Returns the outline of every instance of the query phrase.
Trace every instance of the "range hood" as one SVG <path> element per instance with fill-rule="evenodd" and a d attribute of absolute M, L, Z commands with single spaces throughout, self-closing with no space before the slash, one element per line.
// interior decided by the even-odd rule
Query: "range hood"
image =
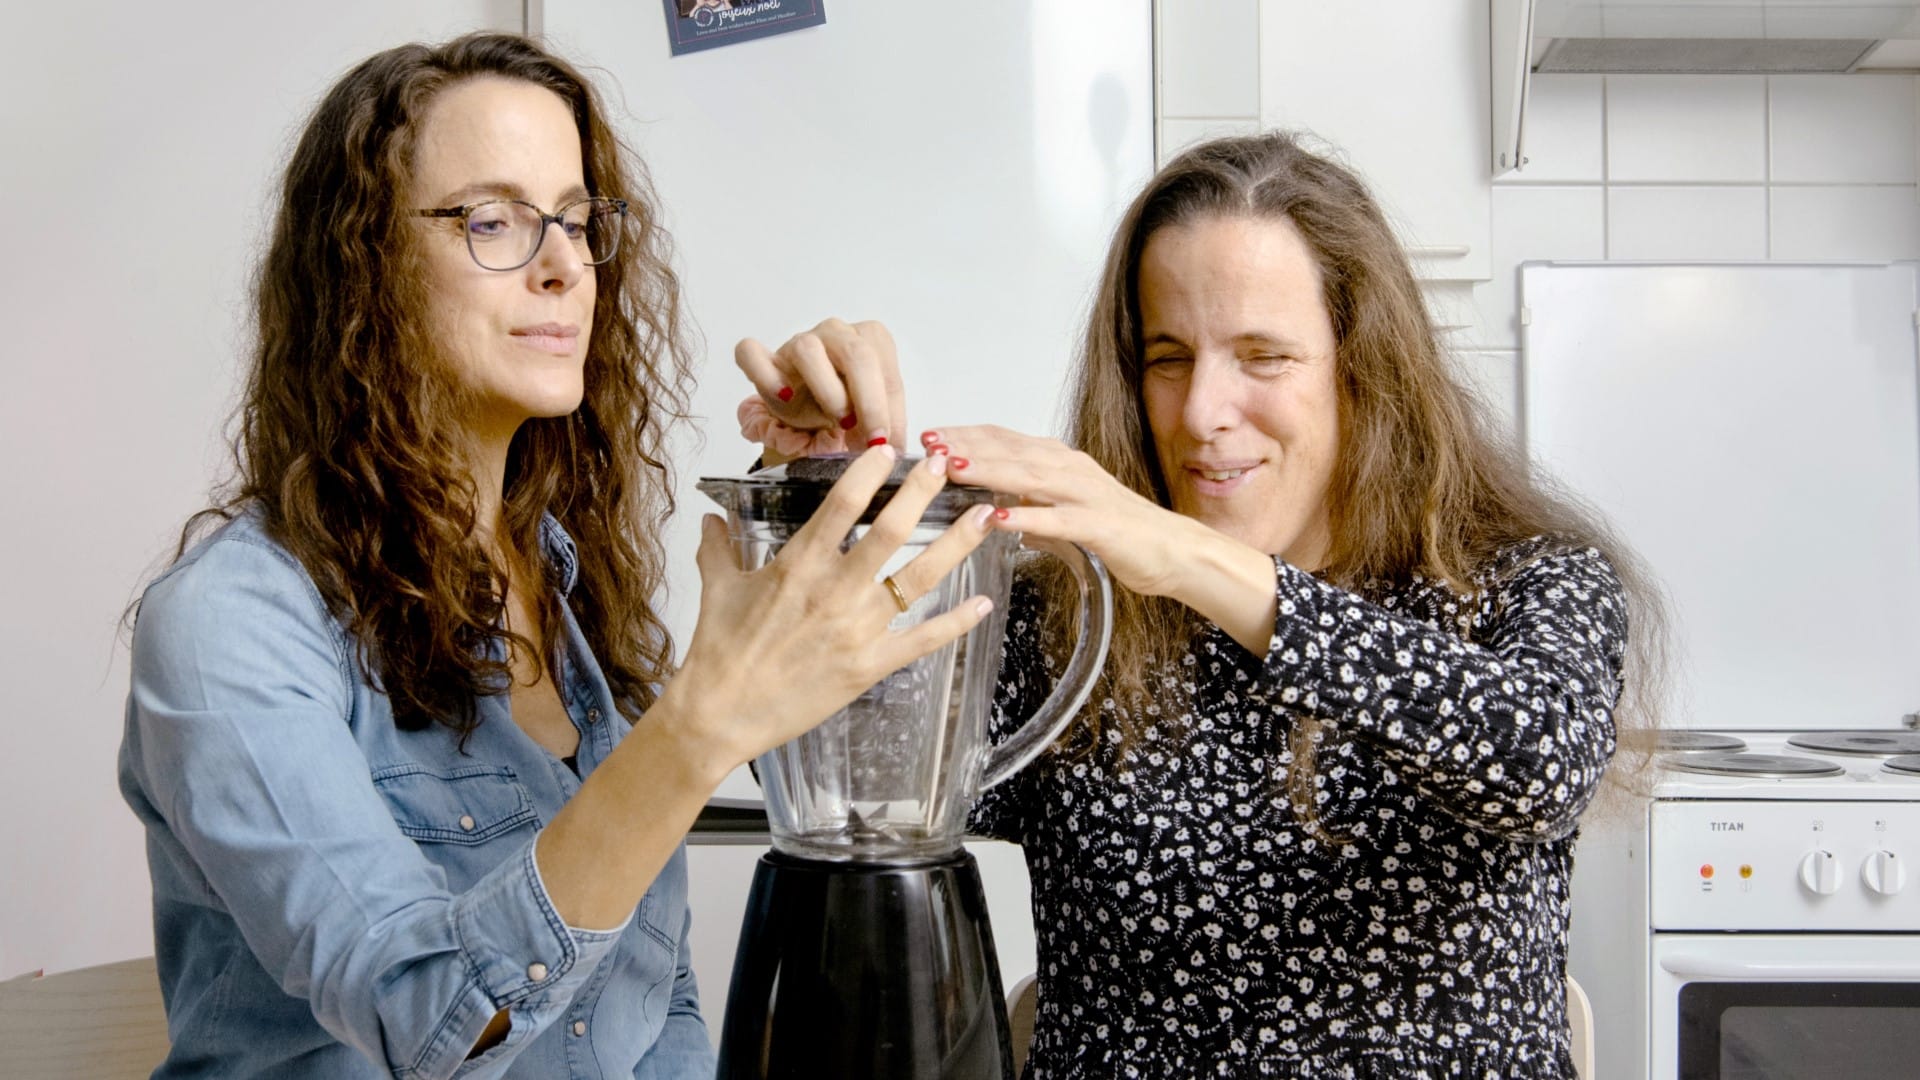
<path fill-rule="evenodd" d="M 1544 73 L 1628 74 L 1751 74 L 1842 73 L 1871 70 L 1913 71 L 1920 60 L 1920 0 L 1635 0 L 1533 0 L 1530 46 L 1531 70 Z"/>

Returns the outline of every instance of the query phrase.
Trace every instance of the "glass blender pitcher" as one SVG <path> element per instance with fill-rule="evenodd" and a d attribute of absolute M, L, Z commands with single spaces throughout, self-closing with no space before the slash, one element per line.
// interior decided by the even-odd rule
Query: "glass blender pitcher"
<path fill-rule="evenodd" d="M 1002 648 L 1018 536 L 995 530 L 940 583 L 895 619 L 896 627 L 920 623 L 979 593 L 994 599 L 995 609 L 961 639 L 893 673 L 811 731 L 757 758 L 773 847 L 755 866 L 718 1045 L 721 1080 L 773 1080 L 788 1077 L 924 1077 L 942 1080 L 1013 1080 L 1010 1028 L 978 864 L 961 844 L 967 811 L 977 793 L 1013 774 L 1049 744 L 1083 703 L 1107 653 L 1112 593 L 1106 573 L 1094 557 L 1076 547 L 1067 561 L 1081 585 L 1076 647 L 1046 703 L 998 746 L 988 746 L 988 721 Z M 724 505 L 743 567 L 763 567 L 810 518 L 853 455 L 803 459 L 741 478 L 701 480 L 698 488 Z M 948 483 L 881 574 L 896 573 L 974 504 L 1000 501 L 990 491 Z M 856 542 L 895 493 L 914 462 L 902 459 L 844 542 Z"/>
<path fill-rule="evenodd" d="M 968 809 L 979 792 L 1013 775 L 1051 742 L 1083 703 L 1107 653 L 1112 588 L 1099 561 L 1079 547 L 1065 547 L 1082 592 L 1075 649 L 1047 701 L 999 746 L 988 747 L 987 723 L 1001 656 L 1018 534 L 995 530 L 943 580 L 893 621 L 896 629 L 924 622 L 977 594 L 992 598 L 995 609 L 965 636 L 891 674 L 813 730 L 756 760 L 775 850 L 801 858 L 839 862 L 903 863 L 944 857 L 958 851 Z M 731 534 L 745 569 L 761 567 L 804 525 L 853 458 L 852 454 L 801 459 L 738 479 L 704 478 L 697 487 L 728 509 Z M 984 489 L 949 483 L 926 509 L 918 525 L 882 571 L 890 575 L 915 557 L 968 509 L 983 502 L 1013 502 Z M 917 461 L 903 458 L 844 543 L 856 543 Z"/>

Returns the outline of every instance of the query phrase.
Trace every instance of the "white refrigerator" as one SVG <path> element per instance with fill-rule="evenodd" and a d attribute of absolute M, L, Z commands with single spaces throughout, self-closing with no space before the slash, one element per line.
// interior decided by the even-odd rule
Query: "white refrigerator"
<path fill-rule="evenodd" d="M 705 439 L 678 452 L 680 509 L 670 533 L 669 624 L 683 649 L 692 627 L 699 586 L 694 560 L 699 516 L 711 506 L 691 485 L 701 475 L 738 475 L 753 453 L 736 432 L 735 408 L 750 389 L 731 363 L 734 342 L 751 335 L 773 346 L 827 316 L 886 321 L 901 347 L 911 428 L 987 421 L 1031 432 L 1055 432 L 1060 392 L 1109 237 L 1126 202 L 1154 168 L 1153 42 L 1150 0 L 970 0 L 965 4 L 824 0 L 825 25 L 682 55 L 670 55 L 666 7 L 658 0 L 545 0 L 540 18 L 550 43 L 597 69 L 625 138 L 649 167 L 663 202 L 690 311 L 704 340 L 695 412 L 704 418 Z M 694 960 L 706 1014 L 717 1035 L 748 883 L 760 846 L 700 845 L 691 850 Z M 976 842 L 1006 986 L 1035 968 L 1026 874 L 1016 848 Z M 722 786 L 721 796 L 758 798 L 743 769 Z"/>
<path fill-rule="evenodd" d="M 1668 594 L 1678 655 L 1667 726 L 1706 729 L 1808 730 L 1895 727 L 1920 708 L 1920 394 L 1916 378 L 1916 266 L 1912 264 L 1538 264 L 1521 268 L 1523 336 L 1522 423 L 1529 457 L 1604 512 L 1651 567 Z"/>

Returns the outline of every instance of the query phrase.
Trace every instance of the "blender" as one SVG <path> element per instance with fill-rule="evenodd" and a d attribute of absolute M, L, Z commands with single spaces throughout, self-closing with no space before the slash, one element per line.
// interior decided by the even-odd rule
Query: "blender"
<path fill-rule="evenodd" d="M 809 732 L 760 756 L 753 765 L 764 793 L 773 849 L 755 867 L 721 1032 L 720 1078 L 826 1077 L 1014 1080 L 1003 990 L 978 869 L 961 843 L 967 812 L 978 793 L 1016 773 L 1055 738 L 1083 703 L 1106 657 L 1112 601 L 1110 583 L 1097 558 L 1075 546 L 1060 547 L 1080 586 L 1077 640 L 1045 703 L 997 746 L 988 743 L 988 721 L 1002 649 L 1019 535 L 995 530 L 943 580 L 895 619 L 895 628 L 918 624 L 978 594 L 994 600 L 994 610 L 963 637 L 891 674 Z M 739 478 L 703 478 L 697 487 L 727 509 L 731 536 L 744 568 L 764 566 L 811 517 L 852 455 L 800 459 Z M 894 574 L 974 504 L 1013 502 L 988 490 L 949 483 L 881 573 Z M 914 462 L 903 458 L 844 542 L 856 542 L 893 495 Z"/>

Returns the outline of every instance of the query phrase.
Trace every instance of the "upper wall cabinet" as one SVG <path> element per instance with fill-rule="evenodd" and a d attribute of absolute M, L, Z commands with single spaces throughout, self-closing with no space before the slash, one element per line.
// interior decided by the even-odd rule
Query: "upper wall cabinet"
<path fill-rule="evenodd" d="M 1259 0 L 1259 93 L 1261 126 L 1306 129 L 1334 146 L 1368 181 L 1414 257 L 1416 273 L 1428 280 L 1479 281 L 1490 278 L 1491 190 L 1490 6 L 1487 0 L 1410 0 L 1389 4 L 1334 3 L 1327 0 Z"/>

